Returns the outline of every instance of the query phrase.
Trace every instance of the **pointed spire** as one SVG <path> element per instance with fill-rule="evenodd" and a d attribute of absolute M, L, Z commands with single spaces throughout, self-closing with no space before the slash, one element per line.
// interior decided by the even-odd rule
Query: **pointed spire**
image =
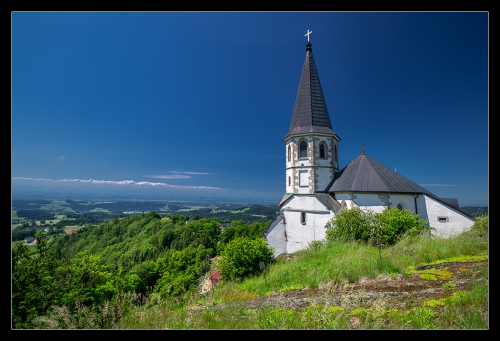
<path fill-rule="evenodd" d="M 312 52 L 312 44 L 308 41 L 306 45 L 306 53 L 301 76 L 297 92 L 289 130 L 285 138 L 286 139 L 291 135 L 307 133 L 321 133 L 334 135 L 323 94 Z M 309 40 L 309 34 L 313 32 L 308 31 L 307 36 Z"/>

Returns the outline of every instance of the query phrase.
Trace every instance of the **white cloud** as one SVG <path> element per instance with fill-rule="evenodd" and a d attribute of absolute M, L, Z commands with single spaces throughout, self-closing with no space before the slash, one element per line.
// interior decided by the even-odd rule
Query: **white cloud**
<path fill-rule="evenodd" d="M 212 173 L 196 172 L 187 172 L 173 171 L 169 171 L 169 173 L 173 173 L 174 174 L 156 175 L 144 175 L 147 177 L 163 179 L 180 179 L 191 178 L 190 174 L 191 175 L 205 175 L 210 174 Z"/>
<path fill-rule="evenodd" d="M 460 186 L 462 185 L 450 184 L 419 184 L 419 186 L 426 187 L 439 187 L 456 186 Z"/>
<path fill-rule="evenodd" d="M 199 175 L 205 175 L 210 174 L 212 173 L 196 172 L 184 172 L 174 171 L 170 171 L 170 173 L 184 174 Z"/>
<path fill-rule="evenodd" d="M 170 179 L 187 178 L 191 178 L 191 177 L 187 175 L 175 174 L 170 174 L 166 175 L 144 175 L 147 177 L 163 179 Z"/>
<path fill-rule="evenodd" d="M 11 178 L 17 180 L 40 181 L 48 182 L 65 183 L 92 184 L 103 185 L 112 185 L 131 186 L 154 187 L 174 188 L 185 189 L 196 189 L 219 190 L 224 189 L 219 187 L 203 186 L 189 186 L 173 185 L 164 183 L 152 182 L 146 182 L 144 181 L 138 182 L 131 180 L 111 181 L 113 180 L 75 179 L 52 179 L 36 178 L 16 177 Z"/>

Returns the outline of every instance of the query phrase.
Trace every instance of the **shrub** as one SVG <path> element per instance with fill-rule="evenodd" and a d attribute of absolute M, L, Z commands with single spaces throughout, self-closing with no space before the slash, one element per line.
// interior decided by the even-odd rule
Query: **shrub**
<path fill-rule="evenodd" d="M 393 245 L 405 234 L 413 236 L 419 234 L 427 226 L 428 222 L 427 220 L 420 220 L 417 214 L 414 215 L 412 210 L 405 208 L 401 210 L 397 208 L 390 208 L 392 209 L 385 210 L 381 213 L 376 214 L 376 219 L 378 222 L 378 230 L 381 242 L 386 245 Z"/>
<path fill-rule="evenodd" d="M 262 271 L 259 265 L 261 261 L 269 265 L 273 260 L 273 251 L 269 246 L 264 238 L 251 239 L 247 237 L 242 237 L 231 240 L 225 247 L 221 254 L 221 259 L 219 264 L 220 270 L 223 280 L 240 279 L 248 276 L 257 274 Z"/>
<path fill-rule="evenodd" d="M 365 211 L 358 208 L 352 208 L 354 209 L 343 210 L 328 222 L 326 235 L 328 240 L 363 240 L 368 241 L 373 236 L 374 222 L 373 218 L 374 216 L 371 211 Z"/>
<path fill-rule="evenodd" d="M 381 213 L 375 213 L 372 211 L 365 211 L 359 208 L 354 208 L 347 210 L 343 210 L 327 223 L 327 230 L 326 234 L 328 240 L 356 240 L 368 242 L 374 245 L 394 245 L 404 234 L 413 235 L 417 235 L 427 226 L 428 220 L 419 220 L 419 215 L 414 215 L 412 210 L 406 208 L 401 210 L 397 208 L 393 208 L 385 210 Z"/>
<path fill-rule="evenodd" d="M 477 230 L 485 233 L 488 231 L 489 223 L 489 221 L 488 216 L 481 216 L 476 218 L 475 217 L 475 222 L 472 227 L 473 230 Z"/>

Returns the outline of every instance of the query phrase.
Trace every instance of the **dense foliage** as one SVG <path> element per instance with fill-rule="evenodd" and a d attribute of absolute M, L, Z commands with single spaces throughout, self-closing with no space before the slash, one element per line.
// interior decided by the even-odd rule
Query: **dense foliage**
<path fill-rule="evenodd" d="M 468 214 L 472 217 L 477 218 L 475 217 L 488 216 L 488 206 L 462 206 L 464 207 L 460 207 L 460 210 Z"/>
<path fill-rule="evenodd" d="M 371 211 L 367 211 L 357 208 L 342 211 L 327 223 L 327 240 L 357 240 L 367 242 L 376 245 L 393 245 L 402 237 L 406 234 L 413 235 L 418 234 L 428 226 L 428 220 L 419 220 L 419 215 L 414 215 L 412 210 L 406 209 L 391 208 L 380 213 L 375 213 Z"/>
<path fill-rule="evenodd" d="M 260 260 L 268 261 L 273 252 L 260 250 L 265 243 L 261 237 L 267 223 L 246 224 L 241 221 L 232 221 L 230 226 L 222 232 L 220 220 L 199 217 L 195 220 L 176 213 L 162 217 L 157 211 L 112 219 L 97 225 L 87 224 L 75 234 L 62 236 L 52 239 L 42 239 L 42 232 L 37 233 L 38 245 L 29 247 L 22 242 L 17 242 L 12 250 L 12 316 L 14 328 L 30 328 L 43 322 L 46 316 L 63 311 L 77 319 L 76 311 L 86 311 L 93 316 L 100 316 L 110 302 L 116 302 L 127 293 L 146 297 L 156 294 L 164 298 L 177 297 L 197 288 L 204 276 L 210 269 L 210 259 L 220 254 L 235 238 L 244 237 L 250 247 L 239 251 L 249 252 L 249 257 L 257 264 L 244 264 L 246 270 L 237 272 L 240 277 L 252 274 L 258 269 Z M 110 321 L 105 319 L 94 327 L 105 328 Z M 256 238 L 261 238 L 256 243 L 252 242 Z M 227 251 L 232 257 L 234 252 Z"/>
<path fill-rule="evenodd" d="M 255 275 L 261 272 L 265 269 L 264 266 L 261 270 L 261 265 L 270 264 L 273 260 L 273 251 L 268 245 L 266 241 L 263 237 L 252 239 L 245 237 L 239 237 L 229 242 L 221 253 L 222 257 L 220 263 L 220 271 L 223 278 L 228 280 L 237 279 L 241 279 L 248 276 Z"/>
<path fill-rule="evenodd" d="M 23 210 L 18 210 L 17 213 L 18 217 L 27 218 L 25 219 L 34 220 L 51 220 L 55 218 L 54 213 L 43 210 L 34 210 L 27 209 Z"/>

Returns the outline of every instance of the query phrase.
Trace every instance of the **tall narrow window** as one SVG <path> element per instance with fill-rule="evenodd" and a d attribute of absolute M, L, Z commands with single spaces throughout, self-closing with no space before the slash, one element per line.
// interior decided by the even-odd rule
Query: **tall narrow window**
<path fill-rule="evenodd" d="M 335 145 L 335 161 L 338 162 L 338 152 L 337 145 Z"/>
<path fill-rule="evenodd" d="M 305 212 L 301 212 L 300 218 L 301 224 L 305 225 L 306 223 L 306 214 Z"/>
<path fill-rule="evenodd" d="M 288 157 L 288 161 L 291 161 L 291 147 L 292 146 L 288 145 L 288 149 L 287 152 L 288 156 L 286 157 Z"/>
<path fill-rule="evenodd" d="M 291 178 L 289 175 L 288 180 L 288 186 L 292 185 L 291 184 Z"/>
<path fill-rule="evenodd" d="M 307 143 L 304 141 L 303 140 L 300 144 L 300 148 L 299 155 L 300 158 L 305 157 L 307 157 Z"/>
<path fill-rule="evenodd" d="M 321 143 L 320 146 L 320 158 L 326 158 L 325 147 L 324 143 Z"/>

